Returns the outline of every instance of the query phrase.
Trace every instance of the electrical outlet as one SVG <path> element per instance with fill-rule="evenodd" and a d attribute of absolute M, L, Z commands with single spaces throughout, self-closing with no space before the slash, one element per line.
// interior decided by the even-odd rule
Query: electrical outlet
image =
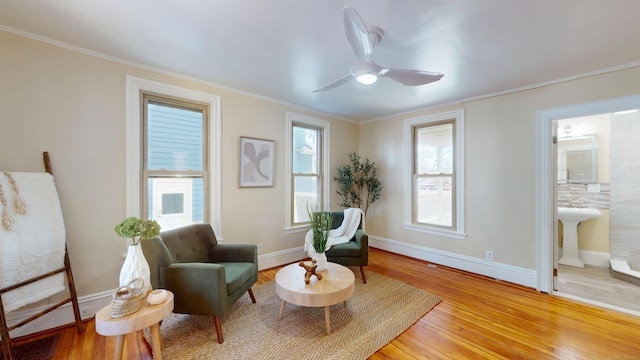
<path fill-rule="evenodd" d="M 491 250 L 486 250 L 485 255 L 485 259 L 488 261 L 493 261 L 493 251 Z"/>
<path fill-rule="evenodd" d="M 262 252 L 262 244 L 257 244 L 257 250 L 258 254 L 261 254 Z"/>
<path fill-rule="evenodd" d="M 93 306 L 83 306 L 79 308 L 82 319 L 83 318 L 92 316 L 95 314 Z"/>

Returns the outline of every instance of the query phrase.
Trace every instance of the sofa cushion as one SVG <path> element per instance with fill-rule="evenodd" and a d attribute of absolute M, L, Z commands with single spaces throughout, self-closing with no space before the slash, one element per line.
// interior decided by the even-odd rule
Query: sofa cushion
<path fill-rule="evenodd" d="M 226 282 L 227 290 L 227 294 L 233 294 L 236 290 L 241 289 L 242 285 L 251 279 L 253 275 L 256 271 L 256 264 L 252 263 L 240 262 L 221 262 L 217 264 L 224 266 L 225 270 Z"/>

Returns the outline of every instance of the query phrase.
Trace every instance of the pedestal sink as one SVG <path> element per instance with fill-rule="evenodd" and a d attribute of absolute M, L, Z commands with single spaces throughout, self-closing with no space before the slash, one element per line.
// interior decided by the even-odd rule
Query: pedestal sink
<path fill-rule="evenodd" d="M 586 208 L 573 208 L 559 207 L 557 212 L 558 218 L 563 224 L 563 255 L 558 264 L 560 264 L 578 267 L 584 267 L 584 262 L 580 259 L 578 251 L 577 225 L 581 222 L 600 217 L 601 213 L 598 209 Z"/>

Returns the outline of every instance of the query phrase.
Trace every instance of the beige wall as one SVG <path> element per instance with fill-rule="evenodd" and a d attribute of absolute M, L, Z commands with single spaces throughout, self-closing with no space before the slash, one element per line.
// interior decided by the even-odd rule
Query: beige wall
<path fill-rule="evenodd" d="M 42 171 L 41 151 L 50 151 L 66 223 L 69 250 L 80 296 L 116 288 L 126 242 L 114 234 L 113 228 L 125 215 L 125 79 L 128 75 L 210 93 L 221 97 L 222 117 L 222 228 L 225 241 L 263 243 L 263 253 L 268 254 L 301 246 L 303 234 L 284 234 L 284 165 L 285 117 L 288 111 L 327 120 L 331 122 L 331 169 L 343 163 L 348 152 L 354 150 L 377 163 L 384 186 L 383 196 L 369 211 L 366 231 L 373 236 L 481 259 L 485 250 L 494 250 L 494 262 L 535 270 L 536 251 L 535 236 L 535 123 L 537 110 L 640 93 L 640 67 L 486 99 L 399 115 L 359 125 L 199 82 L 195 82 L 85 55 L 0 31 L 0 168 L 15 171 Z M 404 166 L 403 121 L 407 119 L 461 108 L 465 110 L 465 173 L 466 239 L 457 240 L 405 230 L 403 226 Z M 275 184 L 273 188 L 239 189 L 237 185 L 238 138 L 242 135 L 276 140 Z"/>
<path fill-rule="evenodd" d="M 540 110 L 640 93 L 640 67 L 629 69 L 565 82 L 530 90 L 463 103 L 457 107 L 465 110 L 465 209 L 467 237 L 463 240 L 457 240 L 405 230 L 403 226 L 404 166 L 403 121 L 428 114 L 444 112 L 457 106 L 450 106 L 425 110 L 365 123 L 360 128 L 360 153 L 369 156 L 381 165 L 382 180 L 385 185 L 385 192 L 380 202 L 376 203 L 367 221 L 368 232 L 384 239 L 389 239 L 484 260 L 484 250 L 494 250 L 494 262 L 530 269 L 536 269 L 536 249 L 535 230 L 536 182 L 535 164 L 536 148 L 536 111 Z"/>
<path fill-rule="evenodd" d="M 125 240 L 117 236 L 113 229 L 125 216 L 125 77 L 129 75 L 221 96 L 222 120 L 222 231 L 225 242 L 263 243 L 263 253 L 271 253 L 302 246 L 304 233 L 286 235 L 284 231 L 285 187 L 285 155 L 286 113 L 292 112 L 329 121 L 331 134 L 331 169 L 343 163 L 347 153 L 358 149 L 358 124 L 316 114 L 278 103 L 198 82 L 194 82 L 74 52 L 0 31 L 0 169 L 14 171 L 42 171 L 42 151 L 49 151 L 65 218 L 69 251 L 79 296 L 115 289 L 126 246 Z M 238 142 L 241 135 L 275 140 L 275 187 L 238 189 Z M 333 208 L 337 201 L 332 197 Z"/>

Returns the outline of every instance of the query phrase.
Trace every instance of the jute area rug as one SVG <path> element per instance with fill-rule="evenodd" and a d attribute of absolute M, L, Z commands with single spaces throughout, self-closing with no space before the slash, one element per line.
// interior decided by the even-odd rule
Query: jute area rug
<path fill-rule="evenodd" d="M 323 308 L 310 308 L 286 304 L 282 319 L 278 320 L 281 302 L 275 293 L 275 285 L 273 281 L 259 285 L 253 288 L 257 303 L 253 305 L 248 295 L 244 295 L 221 319 L 224 343 L 218 344 L 213 318 L 204 316 L 172 314 L 160 324 L 164 359 L 287 359 L 366 359 L 413 324 L 440 302 L 439 297 L 391 278 L 372 272 L 367 272 L 367 284 L 363 284 L 356 270 L 356 288 L 346 307 L 342 303 L 330 307 L 331 333 L 327 336 Z M 150 339 L 148 331 L 145 336 Z"/>

